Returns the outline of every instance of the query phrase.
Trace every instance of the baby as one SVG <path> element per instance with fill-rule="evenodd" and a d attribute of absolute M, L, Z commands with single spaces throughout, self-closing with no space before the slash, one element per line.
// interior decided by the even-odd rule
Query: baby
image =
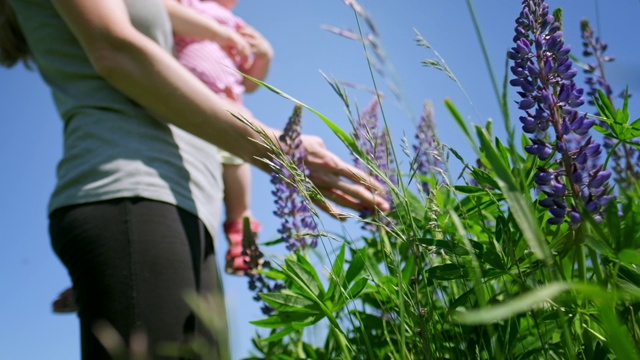
<path fill-rule="evenodd" d="M 211 90 L 236 102 L 241 103 L 244 92 L 252 92 L 259 88 L 257 84 L 241 75 L 239 71 L 261 80 L 266 77 L 273 55 L 272 47 L 264 37 L 232 12 L 238 0 L 165 0 L 166 5 L 174 28 L 175 42 L 175 56 L 182 64 L 204 82 Z M 250 165 L 226 152 L 221 151 L 221 159 L 224 167 L 223 174 L 225 193 L 226 220 L 223 227 L 231 248 L 227 251 L 225 271 L 229 273 L 242 274 L 249 270 L 242 254 L 242 220 L 246 217 L 250 218 L 252 232 L 257 233 L 260 229 L 260 223 L 253 218 L 250 209 Z M 204 16 L 193 16 L 196 12 Z"/>
<path fill-rule="evenodd" d="M 240 71 L 262 81 L 266 76 L 274 53 L 269 42 L 257 31 L 231 12 L 239 0 L 163 0 L 172 23 L 175 40 L 175 57 L 213 91 L 235 102 L 242 103 L 243 93 L 256 91 L 258 85 L 242 76 Z M 250 209 L 251 171 L 249 164 L 225 151 L 220 150 L 220 159 L 223 165 L 224 197 L 226 217 L 223 227 L 229 246 L 225 259 L 225 271 L 230 274 L 243 275 L 252 270 L 247 263 L 247 256 L 243 252 L 243 219 L 248 217 L 254 238 L 261 229 L 261 224 L 253 216 Z M 62 292 L 53 304 L 53 311 L 59 313 L 77 311 L 73 291 L 70 287 Z"/>

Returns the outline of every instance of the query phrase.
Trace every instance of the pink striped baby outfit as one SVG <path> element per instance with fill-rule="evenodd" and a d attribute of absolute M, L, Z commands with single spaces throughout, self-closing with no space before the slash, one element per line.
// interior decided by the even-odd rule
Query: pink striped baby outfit
<path fill-rule="evenodd" d="M 175 35 L 175 55 L 179 62 L 193 73 L 215 92 L 240 103 L 245 89 L 242 84 L 243 78 L 237 71 L 238 65 L 218 44 L 212 41 L 185 37 Z M 216 21 L 222 25 L 234 31 L 238 31 L 246 23 L 241 19 L 231 12 L 214 1 L 188 0 L 178 0 L 183 4 Z"/>

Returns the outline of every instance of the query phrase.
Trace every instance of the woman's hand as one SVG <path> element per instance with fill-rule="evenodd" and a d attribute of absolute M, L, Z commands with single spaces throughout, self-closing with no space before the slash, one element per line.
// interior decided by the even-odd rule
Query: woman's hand
<path fill-rule="evenodd" d="M 360 210 L 376 208 L 382 211 L 390 210 L 390 204 L 382 197 L 383 189 L 381 184 L 361 170 L 346 163 L 327 149 L 322 139 L 316 136 L 302 135 L 301 139 L 305 154 L 304 162 L 309 172 L 308 176 L 311 181 L 325 198 L 339 205 L 356 210 Z M 316 205 L 320 208 L 336 218 L 340 218 L 340 212 L 329 203 L 317 201 Z"/>

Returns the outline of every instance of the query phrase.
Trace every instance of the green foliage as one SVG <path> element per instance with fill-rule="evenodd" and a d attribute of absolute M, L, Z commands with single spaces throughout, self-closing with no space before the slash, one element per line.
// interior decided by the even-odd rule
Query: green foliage
<path fill-rule="evenodd" d="M 259 296 L 276 311 L 268 317 L 251 323 L 265 330 L 254 338 L 256 353 L 251 359 L 636 359 L 640 340 L 640 179 L 627 176 L 619 197 L 611 202 L 600 220 L 590 215 L 583 204 L 578 204 L 583 221 L 580 225 L 549 225 L 547 210 L 538 205 L 534 176 L 540 160 L 524 154 L 522 147 L 530 142 L 524 135 L 519 145 L 508 117 L 506 94 L 500 94 L 494 80 L 494 90 L 501 105 L 509 137 L 506 143 L 492 134 L 492 123 L 475 127 L 475 135 L 451 99 L 443 103 L 478 156 L 477 163 L 466 161 L 454 148 L 447 151 L 465 166 L 454 185 L 442 179 L 457 178 L 449 174 L 406 172 L 396 169 L 401 178 L 395 185 L 388 174 L 362 151 L 348 132 L 308 106 L 375 175 L 379 175 L 388 184 L 396 206 L 391 213 L 359 219 L 373 228 L 358 238 L 343 242 L 335 253 L 327 253 L 327 265 L 320 272 L 307 253 L 293 253 L 269 273 L 271 277 L 284 280 L 287 289 Z M 595 100 L 601 122 L 597 129 L 616 143 L 608 155 L 619 146 L 639 147 L 634 140 L 640 136 L 640 119 L 631 122 L 627 96 L 619 110 L 602 91 Z M 423 61 L 424 65 L 438 70 L 461 85 L 438 53 L 418 34 L 418 45 L 434 52 L 436 58 Z M 330 83 L 347 107 L 350 102 L 336 81 Z M 280 95 L 301 103 L 273 87 L 268 87 Z M 429 184 L 425 191 L 419 183 Z"/>

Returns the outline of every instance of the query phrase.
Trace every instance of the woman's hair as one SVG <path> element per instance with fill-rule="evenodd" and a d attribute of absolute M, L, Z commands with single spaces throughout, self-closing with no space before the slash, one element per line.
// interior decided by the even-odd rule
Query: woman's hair
<path fill-rule="evenodd" d="M 23 34 L 18 24 L 16 15 L 8 0 L 0 0 L 0 66 L 10 67 L 14 65 L 19 61 L 23 61 L 26 65 L 30 57 L 29 49 Z"/>

